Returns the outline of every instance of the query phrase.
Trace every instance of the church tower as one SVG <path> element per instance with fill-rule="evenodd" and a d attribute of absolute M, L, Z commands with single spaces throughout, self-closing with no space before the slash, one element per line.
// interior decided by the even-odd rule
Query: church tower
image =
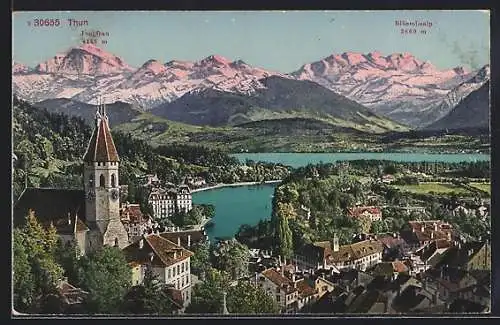
<path fill-rule="evenodd" d="M 86 198 L 85 205 L 86 222 L 90 230 L 87 241 L 87 249 L 93 249 L 105 245 L 117 246 L 122 248 L 128 245 L 128 235 L 120 219 L 119 157 L 113 141 L 109 127 L 109 123 L 105 105 L 99 104 L 95 119 L 95 127 L 86 152 L 84 156 L 84 173 L 83 178 Z"/>

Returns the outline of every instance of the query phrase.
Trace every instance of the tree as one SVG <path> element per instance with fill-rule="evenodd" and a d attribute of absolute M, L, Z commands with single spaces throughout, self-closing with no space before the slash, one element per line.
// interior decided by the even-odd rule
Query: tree
<path fill-rule="evenodd" d="M 114 313 L 118 312 L 122 303 L 125 294 L 131 286 L 132 274 L 130 269 L 121 250 L 115 247 L 105 246 L 102 248 L 94 251 L 80 258 L 78 271 L 79 277 L 79 285 L 85 290 L 90 293 L 86 302 L 86 307 L 89 312 L 94 313 Z"/>
<path fill-rule="evenodd" d="M 23 235 L 20 229 L 15 229 L 13 235 L 13 278 L 14 304 L 15 308 L 19 311 L 27 310 L 31 305 L 35 297 L 35 287 L 34 278 L 29 260 L 29 256 L 23 244 Z"/>
<path fill-rule="evenodd" d="M 74 241 L 65 244 L 62 240 L 59 240 L 58 244 L 55 250 L 54 256 L 56 261 L 62 266 L 64 270 L 64 274 L 68 279 L 69 283 L 78 283 L 79 280 L 78 275 L 78 257 L 80 256 L 80 252 L 77 246 Z"/>
<path fill-rule="evenodd" d="M 213 265 L 219 270 L 226 272 L 231 275 L 232 279 L 234 280 L 246 275 L 248 272 L 248 263 L 250 256 L 248 247 L 233 239 L 233 240 L 222 242 L 213 250 L 212 255 Z"/>
<path fill-rule="evenodd" d="M 64 269 L 54 260 L 54 253 L 57 243 L 58 237 L 55 228 L 51 225 L 46 231 L 38 221 L 35 215 L 34 211 L 30 211 L 26 219 L 24 227 L 14 232 L 14 284 L 15 308 L 22 311 L 32 307 L 38 304 L 39 300 L 50 293 L 53 293 L 58 282 L 62 277 Z"/>
<path fill-rule="evenodd" d="M 191 258 L 191 272 L 195 274 L 199 275 L 203 278 L 208 271 L 210 267 L 210 249 L 208 242 L 204 242 L 191 249 L 194 254 Z"/>
<path fill-rule="evenodd" d="M 128 291 L 124 299 L 124 303 L 121 310 L 125 313 L 140 314 L 149 314 L 160 315 L 171 314 L 173 310 L 173 306 L 166 290 L 166 286 L 162 284 L 160 279 L 154 274 L 150 268 L 147 268 L 145 272 L 143 283 L 133 287 Z"/>
<path fill-rule="evenodd" d="M 230 275 L 226 272 L 211 268 L 210 268 L 207 273 L 206 277 L 204 281 L 195 285 L 193 289 L 193 293 L 190 305 L 185 310 L 186 313 L 221 313 L 222 311 L 223 292 L 229 288 L 230 280 Z"/>
<path fill-rule="evenodd" d="M 202 208 L 202 212 L 206 219 L 207 218 L 213 218 L 215 215 L 215 206 L 212 204 L 201 204 L 200 207 Z"/>
<path fill-rule="evenodd" d="M 386 220 L 380 220 L 372 223 L 371 228 L 371 232 L 376 234 L 380 234 L 388 232 L 389 230 L 385 221 Z"/>
<path fill-rule="evenodd" d="M 389 165 L 384 168 L 384 173 L 387 174 L 396 174 L 397 172 L 397 170 L 395 166 L 393 165 Z"/>
<path fill-rule="evenodd" d="M 296 219 L 296 213 L 294 208 L 292 204 L 288 203 L 284 203 L 278 202 L 276 210 L 276 217 L 277 221 L 275 234 L 276 238 L 276 247 L 281 255 L 286 257 L 290 257 L 293 253 L 293 238 L 292 233 L 288 224 L 288 219 Z"/>
<path fill-rule="evenodd" d="M 358 228 L 361 233 L 369 233 L 371 228 L 372 222 L 369 216 L 359 216 L 356 221 L 357 221 Z"/>
<path fill-rule="evenodd" d="M 262 314 L 277 313 L 279 312 L 279 308 L 277 304 L 270 295 L 265 292 L 262 288 L 258 287 L 247 281 L 240 281 L 237 285 L 229 288 L 227 296 L 227 308 L 230 313 L 253 314 Z"/>

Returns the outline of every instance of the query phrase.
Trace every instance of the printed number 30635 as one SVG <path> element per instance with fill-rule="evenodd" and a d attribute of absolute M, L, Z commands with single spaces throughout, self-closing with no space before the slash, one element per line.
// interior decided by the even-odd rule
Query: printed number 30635
<path fill-rule="evenodd" d="M 34 25 L 35 27 L 42 26 L 56 26 L 56 27 L 60 25 L 60 20 L 58 19 L 34 19 Z"/>

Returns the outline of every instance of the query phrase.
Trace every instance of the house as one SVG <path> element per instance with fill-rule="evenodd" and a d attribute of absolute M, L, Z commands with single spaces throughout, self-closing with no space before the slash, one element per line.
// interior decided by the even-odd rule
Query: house
<path fill-rule="evenodd" d="M 161 186 L 161 182 L 157 175 L 155 174 L 147 174 L 143 176 L 137 176 L 141 182 L 144 187 L 157 187 Z"/>
<path fill-rule="evenodd" d="M 83 308 L 82 305 L 87 297 L 89 293 L 85 291 L 70 284 L 66 279 L 62 279 L 58 284 L 56 288 L 62 301 L 63 307 L 66 313 L 74 313 L 83 312 Z"/>
<path fill-rule="evenodd" d="M 81 189 L 73 190 L 50 188 L 26 188 L 20 196 L 14 207 L 14 226 L 19 226 L 24 223 L 28 214 L 34 214 L 40 222 L 45 225 L 53 224 L 64 242 L 72 241 L 76 243 L 82 255 L 104 246 L 116 246 L 122 248 L 128 245 L 128 234 L 120 218 L 120 194 L 119 171 L 120 160 L 111 133 L 105 106 L 99 105 L 95 118 L 95 126 L 86 151 L 83 157 L 83 181 Z"/>
<path fill-rule="evenodd" d="M 320 291 L 324 294 L 325 290 L 332 286 L 328 281 L 319 277 L 311 277 L 301 272 L 295 272 L 295 267 L 290 265 L 283 265 L 279 270 L 275 268 L 269 268 L 256 275 L 256 284 L 273 297 L 280 307 L 281 311 L 287 313 L 293 313 L 302 310 L 305 306 L 313 303 L 319 296 Z"/>
<path fill-rule="evenodd" d="M 327 269 L 333 267 L 339 270 L 346 269 L 357 269 L 363 271 L 372 266 L 377 264 L 382 261 L 382 257 L 383 247 L 382 243 L 377 240 L 367 240 L 349 245 L 339 245 L 334 242 L 333 247 L 327 251 L 326 257 L 324 260 L 324 268 Z"/>
<path fill-rule="evenodd" d="M 149 193 L 148 202 L 152 205 L 155 219 L 161 219 L 168 218 L 179 212 L 188 213 L 192 208 L 192 197 L 190 189 L 187 185 L 182 185 L 177 188 L 155 188 Z"/>
<path fill-rule="evenodd" d="M 130 267 L 132 268 L 132 276 L 133 286 L 142 283 L 147 268 L 151 268 L 154 274 L 157 275 L 162 282 L 167 285 L 172 285 L 175 289 L 180 290 L 184 303 L 184 307 L 190 303 L 191 295 L 191 284 L 190 259 L 193 255 L 192 252 L 157 234 L 145 235 L 140 239 L 126 247 L 123 250 Z"/>
<path fill-rule="evenodd" d="M 129 237 L 129 242 L 134 242 L 146 232 L 149 228 L 153 228 L 153 223 L 152 219 L 148 216 L 143 214 L 139 204 L 133 204 L 126 202 L 122 205 L 120 212 L 121 220 L 124 225 Z"/>
<path fill-rule="evenodd" d="M 284 271 L 281 272 L 274 268 L 269 268 L 258 274 L 256 279 L 257 285 L 263 289 L 267 293 L 275 300 L 280 308 L 281 312 L 285 312 L 288 313 L 293 312 L 296 307 L 294 304 L 297 301 L 299 293 L 293 282 L 284 275 Z"/>
<path fill-rule="evenodd" d="M 401 261 L 396 261 L 392 262 L 382 262 L 374 266 L 373 274 L 376 276 L 383 276 L 390 277 L 395 279 L 402 273 L 409 273 L 409 269 L 407 265 L 406 265 Z"/>
<path fill-rule="evenodd" d="M 446 265 L 449 267 L 470 271 L 471 270 L 491 270 L 491 246 L 489 242 L 484 242 L 474 241 L 476 242 L 459 243 L 451 248 L 447 252 L 438 266 L 442 266 Z"/>
<path fill-rule="evenodd" d="M 206 185 L 206 181 L 205 180 L 203 177 L 195 177 L 187 176 L 184 181 L 184 185 L 185 184 L 191 187 L 196 188 L 202 187 Z"/>
<path fill-rule="evenodd" d="M 348 216 L 352 217 L 353 218 L 368 217 L 372 221 L 378 221 L 382 220 L 382 212 L 380 208 L 379 207 L 369 206 L 365 206 L 363 207 L 357 207 L 349 208 L 348 211 Z"/>
<path fill-rule="evenodd" d="M 376 237 L 382 243 L 384 248 L 383 255 L 384 260 L 393 260 L 397 258 L 401 258 L 406 255 L 410 252 L 411 248 L 401 236 L 396 233 L 391 234 L 383 235 Z"/>
<path fill-rule="evenodd" d="M 381 180 L 381 182 L 388 184 L 390 184 L 394 182 L 395 181 L 395 177 L 393 175 L 389 174 L 384 174 L 386 175 L 382 175 Z"/>
<path fill-rule="evenodd" d="M 440 220 L 427 220 L 423 221 L 409 221 L 405 229 L 400 232 L 400 236 L 407 243 L 411 250 L 416 250 L 426 245 L 435 240 L 444 240 L 451 241 L 455 239 L 456 235 L 451 225 Z"/>
<path fill-rule="evenodd" d="M 435 240 L 427 244 L 416 251 L 412 256 L 413 257 L 417 256 L 420 257 L 420 260 L 423 261 L 427 268 L 432 268 L 439 264 L 444 257 L 447 251 L 452 248 L 452 242 L 445 239 L 438 239 L 440 240 Z"/>
<path fill-rule="evenodd" d="M 484 307 L 481 312 L 486 312 L 490 311 L 491 307 L 491 288 L 488 284 L 484 283 L 479 283 L 457 290 L 455 293 L 456 300 L 457 299 L 463 300 L 477 304 Z"/>

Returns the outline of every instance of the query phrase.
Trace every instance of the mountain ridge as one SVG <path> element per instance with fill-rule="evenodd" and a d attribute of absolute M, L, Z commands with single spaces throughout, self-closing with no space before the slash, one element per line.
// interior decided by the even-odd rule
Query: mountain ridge
<path fill-rule="evenodd" d="M 367 53 L 349 52 L 330 55 L 318 61 L 306 64 L 292 73 L 283 73 L 250 66 L 241 59 L 233 60 L 214 54 L 197 61 L 172 60 L 165 63 L 151 58 L 137 68 L 133 68 L 117 56 L 92 45 L 86 45 L 70 49 L 38 65 L 32 69 L 17 63 L 12 68 L 14 92 L 22 98 L 31 102 L 39 102 L 46 99 L 59 98 L 68 98 L 85 103 L 96 104 L 98 98 L 104 96 L 106 102 L 122 101 L 133 104 L 146 111 L 165 103 L 171 103 L 186 94 L 211 88 L 225 92 L 250 95 L 266 87 L 259 80 L 273 75 L 289 79 L 311 81 L 367 107 L 377 114 L 416 128 L 430 124 L 450 111 L 458 101 L 480 86 L 481 82 L 474 87 L 455 90 L 459 85 L 477 75 L 478 71 L 469 72 L 462 67 L 440 70 L 427 61 L 423 61 L 408 53 L 395 53 L 384 55 L 377 51 Z"/>

